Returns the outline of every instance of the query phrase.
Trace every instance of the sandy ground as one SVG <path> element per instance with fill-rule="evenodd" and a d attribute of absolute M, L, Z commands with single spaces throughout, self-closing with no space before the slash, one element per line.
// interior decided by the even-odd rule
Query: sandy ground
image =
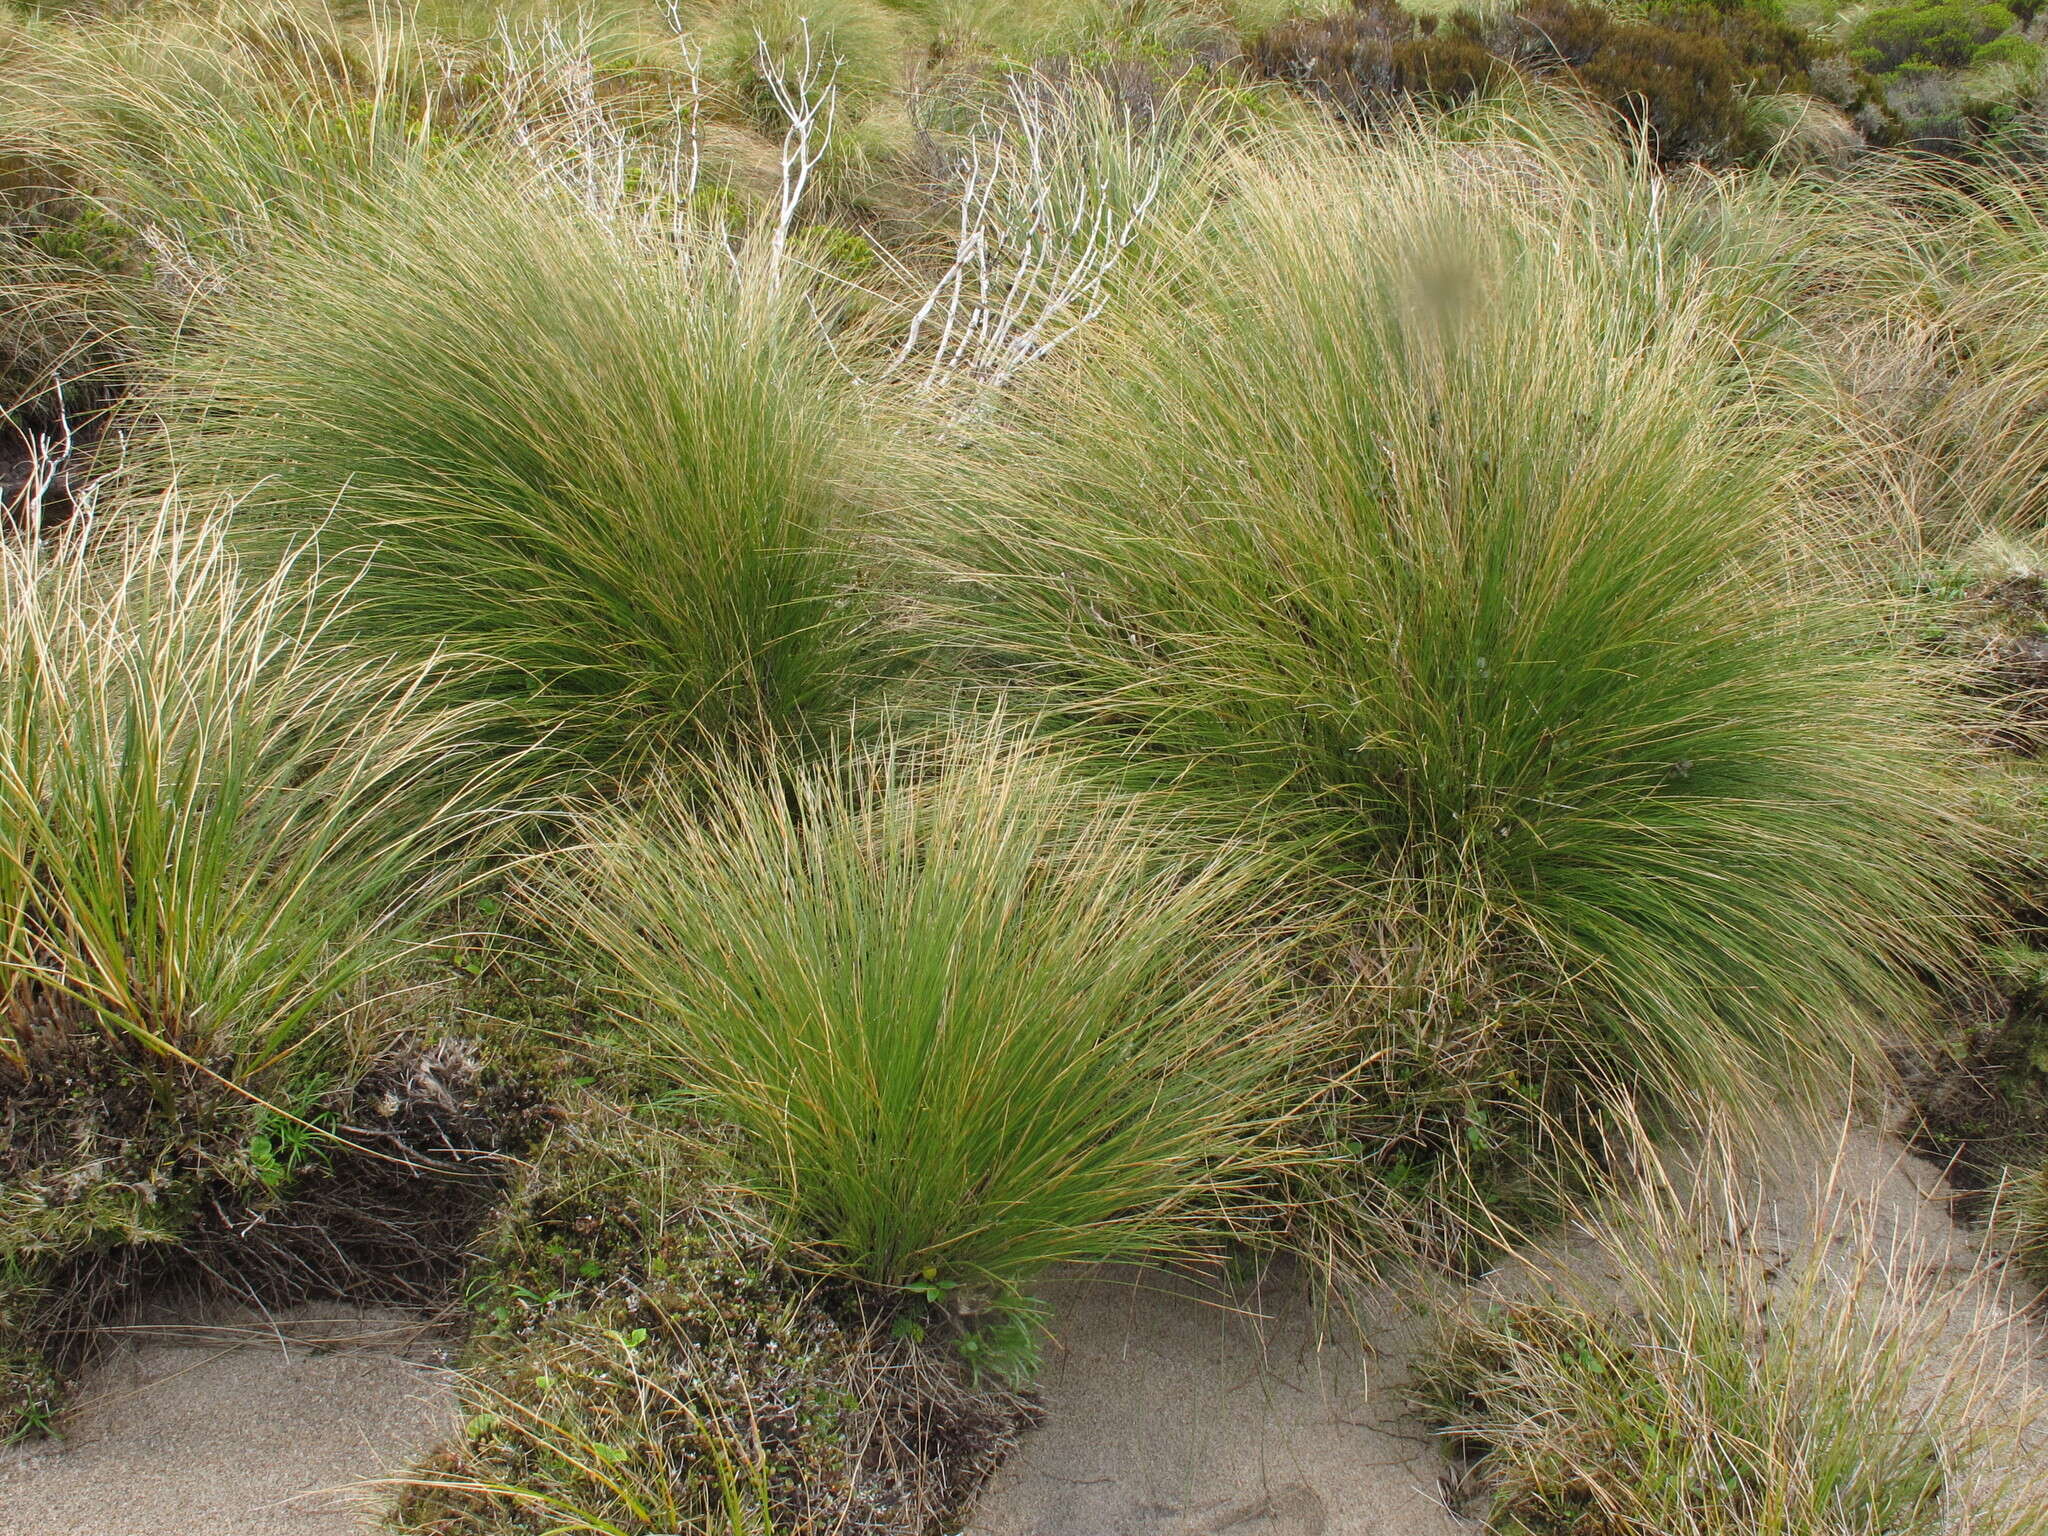
<path fill-rule="evenodd" d="M 1370 1330 L 1370 1354 L 1347 1324 L 1320 1330 L 1298 1286 L 1280 1282 L 1228 1304 L 1185 1283 L 1120 1269 L 1046 1286 L 1056 1332 L 1042 1381 L 1047 1416 L 999 1474 L 969 1530 L 972 1536 L 1468 1536 L 1475 1528 L 1451 1517 L 1441 1503 L 1442 1460 L 1418 1427 L 1402 1418 L 1403 1356 L 1411 1325 L 1388 1308 Z"/>
<path fill-rule="evenodd" d="M 1047 1415 L 999 1474 L 969 1532 L 976 1536 L 1471 1536 L 1478 1528 L 1446 1510 L 1442 1458 L 1402 1412 L 1405 1355 L 1424 1330 L 1414 1315 L 1385 1303 L 1367 1318 L 1368 1352 L 1340 1325 L 1321 1338 L 1300 1296 L 1281 1290 L 1250 1300 L 1263 1317 L 1235 1314 L 1167 1282 L 1126 1272 L 1049 1287 L 1058 1341 L 1044 1378 Z M 1953 1220 L 1940 1174 L 1876 1131 L 1852 1130 L 1833 1138 L 1788 1138 L 1744 1163 L 1739 1179 L 1757 1202 L 1745 1243 L 1793 1252 L 1820 1226 L 1874 1246 L 1899 1273 L 1955 1295 L 1954 1346 L 1986 1351 L 1987 1387 L 1998 1417 L 2027 1425 L 2017 1446 L 2027 1481 L 2048 1489 L 2039 1454 L 2048 1447 L 2033 1400 L 2047 1382 L 2042 1333 L 2026 1304 L 1984 1266 L 1976 1235 Z M 1568 1232 L 1507 1263 L 1486 1283 L 1514 1285 L 1517 1270 L 1580 1272 L 1599 1261 Z"/>
<path fill-rule="evenodd" d="M 62 1440 L 0 1452 L 0 1536 L 359 1536 L 370 1528 L 368 1495 L 349 1485 L 393 1473 L 455 1427 L 455 1398 L 437 1341 L 409 1316 L 332 1307 L 301 1308 L 271 1318 L 172 1305 L 135 1319 L 112 1354 L 89 1374 L 64 1422 Z"/>
<path fill-rule="evenodd" d="M 1042 1377 L 1046 1422 L 1028 1434 L 985 1498 L 967 1536 L 1474 1536 L 1476 1528 L 1445 1509 L 1442 1458 L 1404 1411 L 1405 1360 L 1430 1304 L 1425 1294 L 1386 1297 L 1366 1312 L 1364 1333 L 1339 1321 L 1320 1328 L 1298 1284 L 1279 1277 L 1257 1292 L 1227 1299 L 1160 1275 L 1120 1269 L 1063 1278 L 1045 1287 L 1056 1330 Z M 267 1319 L 170 1309 L 140 1319 L 83 1387 L 60 1443 L 0 1453 L 0 1536 L 361 1536 L 370 1526 L 360 1480 L 392 1475 L 454 1427 L 456 1408 L 439 1341 L 405 1316 L 327 1307 Z M 1857 1131 L 1830 1147 L 1789 1146 L 1750 1167 L 1766 1201 L 1745 1241 L 1793 1244 L 1823 1210 L 1869 1226 L 1870 1236 L 1937 1287 L 1975 1293 L 1965 1332 L 2005 1341 L 2014 1416 L 2044 1381 L 2042 1334 L 2024 1304 L 1981 1270 L 1975 1237 L 1952 1222 L 1940 1178 L 1884 1137 Z M 1566 1233 L 1526 1256 L 1545 1267 L 1577 1263 Z M 2041 1437 L 2029 1437 L 2026 1477 L 2040 1476 Z"/>

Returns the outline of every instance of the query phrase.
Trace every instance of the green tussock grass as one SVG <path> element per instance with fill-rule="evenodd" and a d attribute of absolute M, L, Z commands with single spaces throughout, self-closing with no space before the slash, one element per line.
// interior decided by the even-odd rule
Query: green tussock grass
<path fill-rule="evenodd" d="M 322 238 L 280 259 L 259 295 L 232 310 L 171 383 L 179 462 L 189 477 L 246 491 L 241 521 L 256 536 L 318 523 L 323 547 L 363 551 L 369 565 L 354 585 L 350 632 L 365 643 L 409 654 L 452 643 L 489 659 L 476 684 L 586 766 L 624 774 L 674 751 L 807 736 L 848 710 L 875 655 L 861 577 L 841 535 L 857 438 L 843 390 L 794 276 L 784 285 L 706 241 L 682 250 L 495 181 L 462 174 L 421 184 L 401 206 L 330 224 Z"/>
<path fill-rule="evenodd" d="M 436 155 L 433 128 L 460 114 L 456 75 L 398 20 L 363 29 L 341 22 L 323 7 L 256 2 L 200 12 L 142 11 L 85 25 L 48 24 L 31 33 L 0 120 L 0 141 L 33 158 L 53 181 L 89 197 L 150 241 L 163 280 L 185 300 L 227 282 L 279 233 L 306 229 L 356 203 L 377 200 L 383 180 Z M 159 314 L 152 330 L 175 318 Z"/>
<path fill-rule="evenodd" d="M 2039 298 L 2048 279 L 2048 218 L 2042 213 L 2048 185 L 2037 165 L 2015 156 L 1950 176 L 1908 171 L 1901 179 L 1901 193 L 1923 200 L 1934 228 L 1921 236 L 1946 332 L 1945 364 L 1916 434 L 1939 471 L 1932 503 L 1937 533 L 1961 543 L 1986 526 L 2021 537 L 2038 532 L 2048 518 L 2048 501 L 2041 489 L 2048 460 L 2048 433 L 2041 408 L 2048 399 L 2048 351 L 2039 318 Z"/>
<path fill-rule="evenodd" d="M 901 16 L 876 0 L 741 0 L 720 9 L 705 27 L 707 66 L 748 116 L 779 135 L 787 120 L 771 82 L 777 82 L 797 101 L 819 93 L 829 77 L 840 111 L 851 122 L 902 77 L 907 32 Z M 808 62 L 816 69 L 808 83 L 801 77 Z"/>
<path fill-rule="evenodd" d="M 253 573 L 231 551 L 220 519 L 186 518 L 172 506 L 49 543 L 0 547 L 0 979 L 12 1004 L 0 1035 L 0 1068 L 33 1081 L 41 1056 L 75 1026 L 133 1044 L 136 1071 L 195 1069 L 257 1095 L 333 1070 L 362 1048 L 355 1008 L 410 952 L 424 920 L 458 893 L 512 810 L 497 770 L 480 753 L 481 708 L 440 709 L 431 701 L 440 665 L 397 664 L 337 650 L 333 635 L 341 611 L 310 608 L 297 590 L 306 556 Z"/>
<path fill-rule="evenodd" d="M 1179 854 L 1163 841 L 1144 807 L 1101 797 L 1047 756 L 993 734 L 930 745 L 899 743 L 849 768 L 764 777 L 726 766 L 702 798 L 660 793 L 646 807 L 588 823 L 586 847 L 565 857 L 553 908 L 615 975 L 624 1037 L 714 1117 L 741 1130 L 747 1175 L 826 1261 L 877 1284 L 981 1287 L 1003 1299 L 1051 1263 L 1197 1251 L 1229 1230 L 1234 1209 L 1257 1210 L 1266 1158 L 1260 1131 L 1281 1112 L 1293 1037 L 1269 940 L 1259 934 L 1259 866 L 1225 850 Z"/>
<path fill-rule="evenodd" d="M 2028 1260 L 2048 1249 L 2048 1181 L 2009 1128 L 2034 1123 L 2042 652 L 2042 176 L 2024 162 L 1850 164 L 1897 121 L 1753 5 L 1639 26 L 1550 9 L 1589 36 L 1754 32 L 1836 105 L 1733 72 L 1686 109 L 1729 131 L 1688 151 L 1534 58 L 1531 9 L 1516 72 L 1450 109 L 1425 63 L 1511 47 L 1504 16 L 1461 43 L 1382 7 L 1301 38 L 1351 42 L 1357 101 L 1337 112 L 1259 36 L 1305 11 L 1277 0 L 432 0 L 143 2 L 0 19 L 0 390 L 23 428 L 78 427 L 62 479 L 0 530 L 0 1432 L 46 1427 L 97 1326 L 142 1277 L 213 1273 L 259 1297 L 333 1289 L 434 1301 L 460 1250 L 472 1264 L 462 1432 L 415 1472 L 398 1525 L 438 1536 L 953 1530 L 1020 1423 L 1062 1264 L 1301 1268 L 1335 1312 L 1404 1258 L 1472 1275 L 1644 1163 L 1638 1139 L 1877 1101 L 1922 1047 L 1958 1111 L 1923 1130 L 1990 1189 Z M 1755 1260 L 1655 1204 L 1594 1225 L 1602 1283 L 1542 1282 L 1459 1319 L 1435 1397 L 1500 1536 L 2017 1536 L 2040 1525 L 1977 1491 L 1978 1379 L 1936 1357 L 1907 1272 L 1842 1239 Z"/>
<path fill-rule="evenodd" d="M 270 1205 L 297 1172 L 341 1146 L 339 1111 L 413 1027 L 400 996 L 420 979 L 436 924 L 524 816 L 506 790 L 515 763 L 482 747 L 482 708 L 438 706 L 433 693 L 448 663 L 400 664 L 344 652 L 332 640 L 336 610 L 310 606 L 299 588 L 309 555 L 253 573 L 232 553 L 220 521 L 170 504 L 111 513 L 44 541 L 0 544 L 0 1104 L 8 1134 L 0 1151 L 0 1437 L 48 1428 L 61 1379 L 90 1353 L 95 1329 L 138 1277 L 167 1267 L 205 1213 Z M 323 1272 L 348 1263 L 330 1237 Z"/>
<path fill-rule="evenodd" d="M 1620 1085 L 1652 1105 L 1752 1104 L 1880 1066 L 1882 1042 L 1920 1006 L 1908 969 L 1952 947 L 1969 879 L 1939 710 L 1880 642 L 1872 612 L 1788 585 L 1786 479 L 1737 372 L 1751 271 L 1649 236 L 1690 228 L 1678 211 L 1602 238 L 1580 218 L 1595 203 L 1539 145 L 1447 146 L 1415 133 L 1389 138 L 1370 160 L 1280 157 L 1185 252 L 1186 279 L 1105 315 L 1067 368 L 1042 372 L 919 506 L 905 552 L 925 570 L 927 623 L 961 673 L 1007 684 L 1076 744 L 1228 825 L 1254 824 L 1298 852 L 1333 903 L 1353 902 L 1361 941 L 1405 967 L 1411 996 L 1471 1005 L 1474 1031 L 1529 1002 L 1542 1044 L 1523 1070 Z M 1399 1014 L 1359 1037 L 1369 1053 L 1403 1029 Z"/>

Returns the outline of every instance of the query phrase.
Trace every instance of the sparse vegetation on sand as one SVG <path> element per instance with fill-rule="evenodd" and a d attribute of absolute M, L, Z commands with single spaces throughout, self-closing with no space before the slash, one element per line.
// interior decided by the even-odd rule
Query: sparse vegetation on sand
<path fill-rule="evenodd" d="M 775 1238 L 773 1213 L 732 1192 L 731 1147 L 662 1115 L 635 1119 L 599 1105 L 584 1109 L 541 1148 L 482 1247 L 467 1399 L 467 1441 L 417 1472 L 402 1501 L 396 1528 L 442 1536 L 633 1529 L 748 1533 L 933 1528 L 957 1513 L 1023 1421 L 1023 1403 L 999 1386 L 974 1382 L 961 1364 L 931 1355 L 840 1287 L 789 1267 Z"/>
<path fill-rule="evenodd" d="M 1448 1324 L 1420 1391 L 1469 1462 L 1470 1506 L 1492 1529 L 1524 1536 L 1584 1536 L 1617 1528 L 1716 1536 L 1720 1533 L 2031 1533 L 2043 1529 L 2044 1513 L 2018 1471 L 2035 1404 L 1991 1278 L 1944 1257 L 1894 1211 L 1828 1186 L 1764 1195 L 1753 1180 L 1724 1165 L 1683 1193 L 1664 1186 L 1591 1219 L 1573 1244 L 1512 1267 Z"/>
<path fill-rule="evenodd" d="M 1050 1269 L 1110 1258 L 1229 1277 L 1299 1263 L 1340 1316 L 1362 1279 L 1471 1274 L 1592 1208 L 1697 1129 L 1915 1106 L 1905 1134 L 1965 1187 L 1960 1212 L 2035 1265 L 2048 1225 L 2042 733 L 2048 666 L 2041 24 L 2025 6 L 1532 1 L 1483 8 L 1226 0 L 721 0 L 330 5 L 324 0 L 9 0 L 0 24 L 0 1127 L 0 1434 L 41 1433 L 120 1307 L 168 1282 L 464 1307 L 465 1428 L 409 1479 L 389 1518 L 414 1536 L 955 1530 L 1028 1414 Z M 1956 1529 L 1979 1427 L 1903 1323 L 1937 1301 L 1875 1263 L 1842 1303 L 1836 1237 L 1768 1281 L 1719 1235 L 1746 1210 L 1726 1180 L 1601 1229 L 1614 1284 L 1503 1297 L 1447 1344 L 1438 1404 L 1481 1466 L 1497 1532 L 1878 1536 Z M 2035 1530 L 2043 1501 L 2014 1482 L 1970 1529 Z"/>

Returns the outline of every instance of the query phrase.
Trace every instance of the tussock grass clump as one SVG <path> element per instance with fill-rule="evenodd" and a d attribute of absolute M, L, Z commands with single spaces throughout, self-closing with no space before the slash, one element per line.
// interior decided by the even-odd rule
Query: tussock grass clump
<path fill-rule="evenodd" d="M 1534 1259 L 1502 1280 L 1502 1295 L 1459 1316 L 1424 1375 L 1422 1390 L 1455 1445 L 1474 1458 L 1469 1477 L 1486 1529 L 1518 1536 L 1603 1536 L 1620 1530 L 1664 1536 L 1940 1536 L 1952 1532 L 2020 1536 L 2048 1529 L 2048 1513 L 2022 1477 L 2021 1431 L 2039 1407 L 2022 1383 L 2008 1330 L 2025 1325 L 1993 1301 L 1984 1276 L 1959 1273 L 1888 1227 L 1878 1211 L 1824 1203 L 1811 1230 L 1787 1223 L 1766 1202 L 1724 1186 L 1680 1197 L 1663 1193 L 1594 1223 L 1573 1253 Z"/>
<path fill-rule="evenodd" d="M 202 1192 L 261 1200 L 333 1142 L 331 1119 L 399 1031 L 377 1000 L 397 987 L 425 920 L 460 890 L 507 813 L 496 797 L 499 771 L 478 756 L 479 708 L 439 709 L 430 699 L 436 669 L 335 654 L 332 620 L 293 591 L 300 561 L 251 575 L 232 554 L 219 520 L 185 518 L 173 508 L 141 512 L 46 542 L 0 545 L 0 1129 L 0 1275 L 25 1297 L 83 1256 L 184 1242 Z M 32 1352 L 38 1317 L 77 1322 L 56 1297 L 50 1310 L 10 1304 L 7 1346 Z M 68 1280 L 86 1314 L 122 1265 L 89 1263 Z"/>
<path fill-rule="evenodd" d="M 2044 688 L 2048 682 L 2048 555 L 2034 542 L 1988 532 L 1949 557 L 1922 570 L 1916 583 L 1914 639 L 1944 666 L 1950 686 L 1972 705 L 1970 724 L 1987 744 L 2020 754 L 2021 762 L 2006 759 L 2005 766 L 2020 767 L 2043 746 Z"/>
<path fill-rule="evenodd" d="M 763 775 L 722 767 L 703 796 L 658 793 L 645 808 L 590 823 L 587 848 L 566 858 L 554 906 L 616 974 L 625 1034 L 715 1118 L 739 1127 L 748 1178 L 827 1261 L 880 1286 L 970 1286 L 1012 1300 L 1019 1285 L 1052 1263 L 1182 1253 L 1216 1238 L 1266 1167 L 1260 1136 L 1279 1108 L 1294 1038 L 1277 996 L 1281 979 L 1256 920 L 1271 917 L 1258 866 L 1231 851 L 1173 853 L 1140 805 L 1101 797 L 1045 754 L 990 735 L 922 745 L 899 742 L 849 770 Z"/>
<path fill-rule="evenodd" d="M 1268 163 L 1186 259 L 1187 279 L 1098 320 L 1087 353 L 1036 380 L 914 522 L 931 626 L 961 674 L 1005 682 L 1076 742 L 1231 826 L 1255 823 L 1298 854 L 1333 902 L 1354 902 L 1355 973 L 1375 978 L 1356 1041 L 1371 1060 L 1491 1058 L 1503 1106 L 1605 1083 L 1662 1110 L 1760 1102 L 1879 1064 L 1886 1034 L 1921 1008 L 1909 970 L 1950 948 L 1968 888 L 1947 743 L 1933 706 L 1858 609 L 1788 588 L 1779 542 L 1785 471 L 1758 436 L 1722 317 L 1743 312 L 1751 275 L 1657 240 L 1688 223 L 1674 211 L 1603 241 L 1568 167 L 1523 144 L 1446 145 L 1406 134 L 1365 160 Z M 1486 1138 L 1484 1104 L 1456 1107 L 1440 1136 Z M 1428 1155 L 1427 1137 L 1395 1131 L 1386 1156 Z"/>
<path fill-rule="evenodd" d="M 859 116 L 904 75 L 907 34 L 901 15 L 874 0 L 737 0 L 719 11 L 708 26 L 707 62 L 743 110 L 763 126 L 779 132 L 788 120 L 776 87 L 792 102 L 802 103 L 829 82 L 849 120 Z"/>
<path fill-rule="evenodd" d="M 886 1314 L 867 1315 L 853 1297 L 790 1268 L 769 1235 L 767 1215 L 731 1189 L 727 1148 L 703 1133 L 593 1107 L 576 1116 L 542 1149 L 486 1243 L 473 1290 L 480 1318 L 465 1361 L 467 1425 L 462 1442 L 414 1471 L 395 1528 L 441 1536 L 523 1536 L 537 1532 L 702 1531 L 747 1536 L 857 1531 L 915 1536 L 950 1525 L 1020 1427 L 1022 1404 L 1001 1388 L 970 1386 L 963 1370 L 891 1330 Z"/>
<path fill-rule="evenodd" d="M 377 198 L 383 179 L 437 153 L 432 128 L 445 127 L 461 106 L 460 70 L 421 46 L 415 32 L 395 23 L 351 26 L 321 6 L 237 0 L 206 12 L 146 11 L 37 29 L 0 116 L 0 140 L 42 165 L 53 183 L 96 199 L 107 215 L 134 229 L 150 248 L 158 281 L 184 302 L 232 279 L 233 268 L 279 231 L 302 228 L 352 201 Z"/>
<path fill-rule="evenodd" d="M 0 549 L 0 970 L 16 1003 L 0 1036 L 0 1062 L 32 1077 L 52 1014 L 136 1043 L 160 1063 L 202 1067 L 255 1092 L 334 1065 L 353 1037 L 336 1012 L 407 949 L 407 935 L 472 874 L 479 845 L 506 813 L 475 747 L 482 709 L 439 710 L 427 700 L 438 669 L 339 655 L 333 642 L 339 614 L 314 610 L 294 590 L 304 559 L 253 575 L 231 551 L 220 520 L 183 520 L 171 509 L 50 541 Z"/>
<path fill-rule="evenodd" d="M 246 491 L 243 525 L 289 530 L 319 522 L 325 547 L 369 554 L 347 612 L 351 634 L 408 655 L 452 642 L 489 660 L 475 684 L 590 765 L 623 772 L 666 752 L 803 734 L 850 704 L 867 658 L 867 608 L 840 527 L 853 438 L 835 373 L 795 277 L 782 283 L 708 245 L 686 253 L 490 179 L 454 175 L 420 184 L 401 205 L 330 223 L 322 237 L 277 260 L 274 280 L 224 318 L 212 343 L 171 381 L 168 405 L 187 472 Z"/>
<path fill-rule="evenodd" d="M 1988 531 L 2024 541 L 2048 524 L 2048 413 L 2038 296 L 2048 272 L 2048 182 L 2032 154 L 2016 151 L 1965 164 L 1928 157 L 1874 156 L 1822 200 L 1807 263 L 1820 322 L 1807 346 L 1836 377 L 1832 440 L 1809 437 L 1803 447 L 1811 472 L 1844 476 L 1849 529 L 1871 525 L 1873 511 L 1888 512 L 1891 526 L 1874 528 L 1887 579 L 1927 562 L 1953 560 Z"/>
<path fill-rule="evenodd" d="M 1942 471 L 1952 529 L 1966 539 L 1985 526 L 2022 536 L 2037 534 L 2048 519 L 2048 498 L 2042 491 L 2048 456 L 2048 354 L 2038 304 L 2048 278 L 2048 178 L 2038 165 L 2016 156 L 1939 177 L 1920 167 L 1897 176 L 1899 194 L 1935 214 L 1931 255 L 1946 345 L 1943 356 L 1953 372 L 1931 396 L 1931 445 Z"/>
<path fill-rule="evenodd" d="M 1997 1212 L 2010 1236 L 2016 1256 L 2036 1280 L 2048 1275 L 2048 1162 L 2010 1171 L 2000 1191 Z"/>

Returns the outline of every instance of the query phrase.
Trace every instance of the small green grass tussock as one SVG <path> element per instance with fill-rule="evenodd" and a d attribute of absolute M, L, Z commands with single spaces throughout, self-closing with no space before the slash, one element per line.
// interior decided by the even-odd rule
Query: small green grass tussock
<path fill-rule="evenodd" d="M 452 663 L 397 664 L 336 649 L 331 610 L 309 605 L 299 587 L 310 556 L 253 573 L 233 554 L 221 522 L 168 503 L 0 549 L 0 1128 L 0 1267 L 11 1295 L 1 1350 L 31 1360 L 51 1341 L 70 1356 L 140 1249 L 166 1252 L 187 1239 L 203 1191 L 218 1204 L 266 1200 L 335 1139 L 315 1121 L 349 1097 L 404 1027 L 394 997 L 417 971 L 425 927 L 476 875 L 520 810 L 502 791 L 517 760 L 481 751 L 482 707 L 440 708 L 431 696 Z M 27 1401 L 0 1400 L 0 1424 L 45 1418 L 49 1382 L 10 1367 L 8 1389 L 27 1381 Z"/>
<path fill-rule="evenodd" d="M 430 702 L 444 664 L 395 664 L 338 649 L 333 630 L 343 609 L 313 608 L 297 591 L 309 560 L 292 556 L 267 573 L 250 572 L 232 551 L 221 521 L 183 517 L 173 505 L 77 536 L 0 548 L 0 972 L 14 1005 L 0 1037 L 0 1064 L 25 1079 L 67 1022 L 142 1046 L 140 1061 L 203 1070 L 257 1094 L 332 1069 L 351 1054 L 351 1012 L 374 979 L 401 959 L 421 920 L 460 889 L 510 805 L 496 794 L 502 771 L 478 750 L 482 708 L 441 709 Z"/>
<path fill-rule="evenodd" d="M 1260 1132 L 1280 1113 L 1295 1038 L 1272 941 L 1263 865 L 1229 847 L 1176 849 L 1148 806 L 1102 795 L 1048 754 L 997 730 L 929 743 L 903 739 L 845 768 L 776 773 L 721 767 L 704 795 L 656 794 L 646 806 L 587 822 L 585 846 L 565 856 L 553 908 L 614 974 L 627 1035 L 709 1114 L 743 1132 L 742 1164 L 752 1182 L 826 1260 L 880 1286 L 976 1287 L 1007 1305 L 1024 1282 L 1054 1263 L 1196 1251 L 1228 1230 L 1238 1202 L 1255 1209 L 1267 1157 Z"/>
<path fill-rule="evenodd" d="M 348 206 L 377 199 L 380 180 L 432 157 L 434 119 L 455 117 L 463 106 L 459 74 L 402 26 L 386 25 L 365 34 L 317 6 L 258 2 L 200 13 L 139 9 L 87 25 L 44 24 L 27 33 L 11 79 L 16 87 L 0 117 L 0 139 L 40 172 L 39 192 L 71 191 L 147 248 L 158 295 L 132 285 L 125 295 L 134 321 L 152 331 L 174 324 L 176 308 L 227 282 L 275 236 L 312 227 Z M 152 347 L 160 336 L 133 338 Z"/>

